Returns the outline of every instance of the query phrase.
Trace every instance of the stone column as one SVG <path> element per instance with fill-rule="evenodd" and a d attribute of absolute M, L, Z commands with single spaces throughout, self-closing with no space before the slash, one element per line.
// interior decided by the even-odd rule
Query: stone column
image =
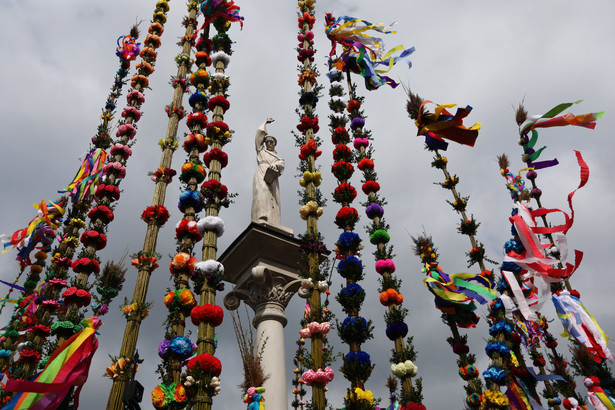
<path fill-rule="evenodd" d="M 258 346 L 265 345 L 262 357 L 263 368 L 269 377 L 264 386 L 266 390 L 264 394 L 267 408 L 276 409 L 288 409 L 288 376 L 285 364 L 284 328 L 287 322 L 285 309 L 293 295 L 300 289 L 301 283 L 298 274 L 301 241 L 293 236 L 292 230 L 284 227 L 274 226 L 252 222 L 218 259 L 224 266 L 225 270 L 224 280 L 235 285 L 223 300 L 227 310 L 236 310 L 242 301 L 252 308 L 254 312 L 253 326 L 256 330 Z"/>
<path fill-rule="evenodd" d="M 261 360 L 265 374 L 269 376 L 264 385 L 265 391 L 266 407 L 274 409 L 288 409 L 287 386 L 287 375 L 285 361 L 285 350 L 284 331 L 287 321 L 285 310 L 286 306 L 298 287 L 298 280 L 288 276 L 282 275 L 279 268 L 268 267 L 264 262 L 261 262 L 251 269 L 251 275 L 225 297 L 224 304 L 228 310 L 238 309 L 241 299 L 254 310 L 253 326 L 257 329 L 257 349 L 264 345 Z"/>

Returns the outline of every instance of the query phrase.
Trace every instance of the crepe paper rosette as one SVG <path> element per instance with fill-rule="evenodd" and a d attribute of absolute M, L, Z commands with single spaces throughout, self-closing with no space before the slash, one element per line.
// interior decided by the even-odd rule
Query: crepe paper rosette
<path fill-rule="evenodd" d="M 132 154 L 132 149 L 128 146 L 118 143 L 114 144 L 110 147 L 110 152 L 112 156 L 121 156 L 124 161 L 126 161 Z"/>
<path fill-rule="evenodd" d="M 353 165 L 349 162 L 341 161 L 337 161 L 332 166 L 331 171 L 336 178 L 340 181 L 346 181 L 350 179 L 354 173 L 354 169 Z"/>
<path fill-rule="evenodd" d="M 325 335 L 329 333 L 331 326 L 329 322 L 314 322 L 309 323 L 306 328 L 300 330 L 299 332 L 302 338 L 310 338 L 316 334 Z"/>
<path fill-rule="evenodd" d="M 84 273 L 89 274 L 93 273 L 98 274 L 100 273 L 100 266 L 98 260 L 85 257 L 77 259 L 72 262 L 71 267 L 75 273 Z"/>
<path fill-rule="evenodd" d="M 392 304 L 399 306 L 403 303 L 403 295 L 399 293 L 394 289 L 390 288 L 380 294 L 380 303 L 384 306 L 388 306 Z"/>
<path fill-rule="evenodd" d="M 354 229 L 355 224 L 359 221 L 359 216 L 358 212 L 355 208 L 349 207 L 343 206 L 345 207 L 341 207 L 337 214 L 336 213 L 335 224 L 341 229 L 345 229 L 349 227 L 350 229 Z"/>
<path fill-rule="evenodd" d="M 136 134 L 137 131 L 133 124 L 120 124 L 116 133 L 116 137 L 120 138 L 121 137 L 126 136 L 129 140 L 133 139 Z"/>
<path fill-rule="evenodd" d="M 370 243 L 374 244 L 375 245 L 388 243 L 390 240 L 390 236 L 386 230 L 380 229 L 379 229 L 370 235 Z"/>
<path fill-rule="evenodd" d="M 327 367 L 324 369 L 318 369 L 315 371 L 311 369 L 303 373 L 302 377 L 303 381 L 307 386 L 311 386 L 315 383 L 320 383 L 326 386 L 328 383 L 334 379 L 334 371 Z"/>
<path fill-rule="evenodd" d="M 316 142 L 312 139 L 311 139 L 305 144 L 304 144 L 300 147 L 300 151 L 299 158 L 303 161 L 304 161 L 309 157 L 313 155 L 315 159 L 319 157 L 322 153 L 322 151 L 318 149 Z"/>
<path fill-rule="evenodd" d="M 367 195 L 378 192 L 380 190 L 380 186 L 378 182 L 371 180 L 367 180 L 362 186 L 362 191 Z"/>
<path fill-rule="evenodd" d="M 170 118 L 173 114 L 174 115 L 180 119 L 180 120 L 184 118 L 185 114 L 185 112 L 182 106 L 168 105 L 165 108 L 165 112 Z"/>
<path fill-rule="evenodd" d="M 399 338 L 405 338 L 408 333 L 408 327 L 406 323 L 402 322 L 395 322 L 388 325 L 385 332 L 387 337 L 392 341 L 394 341 Z"/>
<path fill-rule="evenodd" d="M 337 269 L 339 274 L 344 278 L 350 281 L 356 282 L 363 278 L 363 267 L 362 263 L 360 259 L 353 255 L 349 255 L 338 263 Z"/>
<path fill-rule="evenodd" d="M 198 262 L 195 266 L 195 274 L 203 275 L 207 280 L 216 284 L 221 280 L 224 275 L 224 267 L 219 261 L 211 260 L 202 261 Z"/>
<path fill-rule="evenodd" d="M 188 361 L 187 366 L 189 373 L 194 373 L 195 370 L 198 370 L 207 375 L 212 376 L 219 376 L 222 370 L 222 366 L 220 360 L 208 353 L 204 353 L 194 357 Z"/>
<path fill-rule="evenodd" d="M 203 160 L 207 168 L 210 168 L 210 164 L 212 160 L 217 160 L 220 164 L 221 168 L 225 168 L 228 164 L 228 155 L 223 151 L 218 148 L 214 148 L 204 154 Z"/>
<path fill-rule="evenodd" d="M 80 239 L 84 246 L 88 247 L 91 246 L 97 250 L 101 250 L 105 248 L 107 243 L 107 238 L 105 234 L 92 230 L 88 230 L 83 232 Z"/>
<path fill-rule="evenodd" d="M 418 373 L 418 368 L 411 360 L 407 360 L 399 363 L 391 364 L 391 371 L 396 377 L 401 378 L 405 376 L 415 377 Z"/>
<path fill-rule="evenodd" d="M 337 145 L 336 146 L 333 152 L 333 157 L 334 161 L 339 162 L 337 161 L 351 162 L 352 158 L 352 152 L 348 146 L 344 144 L 341 143 Z M 345 131 L 346 130 L 342 127 L 338 127 L 344 130 Z"/>
<path fill-rule="evenodd" d="M 307 220 L 311 215 L 316 217 L 316 218 L 320 217 L 323 213 L 323 209 L 318 206 L 317 202 L 312 200 L 313 201 L 309 201 L 304 205 L 302 205 L 299 209 L 300 216 L 302 220 Z"/>
<path fill-rule="evenodd" d="M 140 218 L 147 223 L 153 222 L 159 226 L 164 225 L 168 220 L 170 216 L 168 210 L 162 205 L 156 205 L 148 207 L 144 210 Z"/>
<path fill-rule="evenodd" d="M 203 205 L 204 199 L 201 193 L 197 191 L 185 190 L 180 194 L 178 206 L 179 209 L 182 213 L 186 211 L 187 208 L 193 208 L 195 212 L 199 212 L 203 209 Z"/>
<path fill-rule="evenodd" d="M 208 103 L 207 104 L 210 111 L 214 111 L 215 107 L 220 107 L 224 114 L 230 107 L 230 102 L 222 95 L 217 95 L 210 98 Z"/>
<path fill-rule="evenodd" d="M 200 134 L 191 134 L 186 134 L 183 146 L 184 150 L 189 154 L 193 149 L 197 149 L 200 154 L 208 150 L 208 143 L 204 135 Z"/>
<path fill-rule="evenodd" d="M 81 307 L 90 305 L 91 299 L 91 293 L 84 289 L 79 289 L 74 286 L 67 289 L 62 293 L 62 297 L 64 300 L 65 305 L 71 304 L 75 304 Z"/>
<path fill-rule="evenodd" d="M 105 224 L 109 224 L 110 222 L 114 220 L 114 214 L 111 209 L 104 205 L 99 205 L 92 208 L 88 213 L 88 218 L 94 221 L 99 220 Z"/>
<path fill-rule="evenodd" d="M 172 181 L 172 177 L 176 175 L 176 171 L 170 168 L 166 168 L 160 167 L 152 174 L 152 181 L 155 182 L 162 181 L 168 184 Z"/>
<path fill-rule="evenodd" d="M 117 178 L 124 178 L 126 175 L 126 169 L 124 165 L 119 162 L 110 162 L 106 164 L 105 165 L 102 171 L 103 175 L 113 175 Z"/>
<path fill-rule="evenodd" d="M 151 394 L 153 406 L 158 409 L 163 409 L 168 408 L 174 403 L 179 403 L 180 405 L 188 400 L 185 388 L 181 383 L 175 382 L 169 385 L 160 384 L 155 387 Z"/>
<path fill-rule="evenodd" d="M 353 202 L 357 195 L 356 189 L 350 184 L 346 182 L 341 182 L 335 189 L 333 195 L 334 201 L 343 204 L 348 204 Z"/>
<path fill-rule="evenodd" d="M 201 112 L 194 112 L 190 114 L 189 114 L 186 121 L 186 126 L 187 124 L 188 128 L 192 129 L 197 126 L 198 126 L 202 129 L 206 128 L 207 122 L 207 118 L 205 114 Z"/>
<path fill-rule="evenodd" d="M 206 216 L 198 221 L 197 226 L 199 232 L 201 236 L 205 236 L 206 231 L 214 231 L 217 237 L 221 237 L 224 233 L 225 227 L 224 222 L 221 217 L 215 216 Z"/>
<path fill-rule="evenodd" d="M 215 327 L 220 326 L 223 321 L 224 313 L 223 309 L 219 306 L 210 304 L 205 304 L 203 305 L 198 305 L 193 308 L 191 312 L 191 319 L 193 324 L 197 326 L 201 323 L 205 322 L 210 323 Z"/>
<path fill-rule="evenodd" d="M 106 373 L 102 376 L 113 378 L 115 378 L 121 375 L 130 375 L 135 373 L 138 369 L 138 364 L 132 364 L 130 358 L 122 357 L 112 362 L 106 369 Z"/>
<path fill-rule="evenodd" d="M 318 117 L 313 117 L 303 116 L 301 119 L 300 124 L 297 125 L 297 129 L 302 133 L 305 134 L 305 133 L 308 129 L 312 129 L 315 134 L 319 131 L 318 121 L 319 123 Z"/>
<path fill-rule="evenodd" d="M 305 187 L 311 182 L 317 187 L 321 185 L 322 180 L 322 176 L 320 172 L 315 172 L 305 171 L 302 177 L 299 182 L 301 187 Z"/>
<path fill-rule="evenodd" d="M 225 199 L 228 194 L 228 188 L 222 184 L 218 181 L 213 179 L 209 179 L 201 184 L 201 192 L 204 197 L 210 201 L 216 199 L 220 201 Z"/>
<path fill-rule="evenodd" d="M 189 275 L 192 275 L 194 271 L 194 267 L 197 262 L 196 258 L 184 252 L 180 252 L 174 255 L 172 260 L 169 264 L 169 270 L 173 276 L 178 275 L 187 271 Z"/>
<path fill-rule="evenodd" d="M 185 219 L 181 219 L 176 225 L 176 235 L 179 239 L 184 236 L 189 237 L 193 242 L 197 242 L 201 240 L 202 236 L 200 235 L 196 221 L 192 221 Z"/>
<path fill-rule="evenodd" d="M 193 293 L 188 289 L 178 289 L 170 292 L 165 296 L 164 301 L 165 306 L 170 310 L 180 310 L 184 312 L 189 315 L 191 310 L 196 304 L 196 300 Z"/>

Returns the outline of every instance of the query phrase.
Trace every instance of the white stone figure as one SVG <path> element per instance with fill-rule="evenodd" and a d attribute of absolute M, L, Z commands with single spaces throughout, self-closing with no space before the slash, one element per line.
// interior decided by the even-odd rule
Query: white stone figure
<path fill-rule="evenodd" d="M 284 160 L 276 154 L 275 148 L 277 141 L 273 136 L 268 134 L 266 128 L 266 124 L 273 122 L 273 118 L 268 118 L 257 130 L 255 138 L 255 142 L 257 155 L 257 166 L 253 180 L 253 195 L 251 216 L 251 220 L 260 223 L 281 226 L 280 205 L 280 194 L 278 178 L 284 170 L 285 164 Z"/>

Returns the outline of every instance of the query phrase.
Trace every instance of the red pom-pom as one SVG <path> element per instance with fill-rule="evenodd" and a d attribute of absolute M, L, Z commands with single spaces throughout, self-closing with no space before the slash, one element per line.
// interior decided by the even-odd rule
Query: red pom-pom
<path fill-rule="evenodd" d="M 362 185 L 362 189 L 365 194 L 368 195 L 373 192 L 374 193 L 379 191 L 380 190 L 380 186 L 378 182 L 369 180 Z"/>
<path fill-rule="evenodd" d="M 209 322 L 215 327 L 219 326 L 223 321 L 224 315 L 224 311 L 220 306 L 207 304 L 200 306 L 196 306 L 192 309 L 191 314 L 191 319 L 194 325 L 197 326 L 203 322 Z"/>

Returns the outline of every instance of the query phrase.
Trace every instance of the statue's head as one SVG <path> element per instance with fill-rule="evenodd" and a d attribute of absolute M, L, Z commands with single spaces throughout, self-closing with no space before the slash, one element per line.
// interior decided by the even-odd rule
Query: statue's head
<path fill-rule="evenodd" d="M 275 148 L 277 144 L 277 140 L 274 136 L 270 135 L 267 135 L 264 140 L 264 143 L 267 150 L 271 151 L 275 150 Z"/>

